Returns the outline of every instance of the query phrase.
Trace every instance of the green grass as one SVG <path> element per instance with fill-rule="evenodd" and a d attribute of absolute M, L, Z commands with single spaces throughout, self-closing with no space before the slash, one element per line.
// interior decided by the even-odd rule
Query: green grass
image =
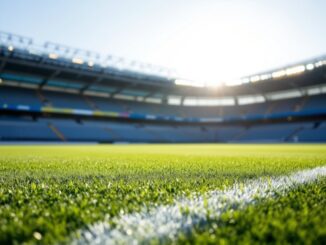
<path fill-rule="evenodd" d="M 250 206 L 244 210 L 224 213 L 220 221 L 211 221 L 208 225 L 203 228 L 194 228 L 191 234 L 187 236 L 180 234 L 179 243 L 204 244 L 223 244 L 227 243 L 236 244 L 273 244 L 277 243 L 286 244 L 326 244 L 326 178 L 323 178 L 316 183 L 305 186 L 301 186 L 291 191 L 285 196 L 277 196 L 275 199 L 267 200 L 255 206 Z"/>
<path fill-rule="evenodd" d="M 310 168 L 326 164 L 326 145 L 120 145 L 104 146 L 0 146 L 0 244 L 9 243 L 46 243 L 67 242 L 75 236 L 75 232 L 89 224 L 124 213 L 137 211 L 144 205 L 151 205 L 155 203 L 171 203 L 176 196 L 189 195 L 194 192 L 205 192 L 212 189 L 224 188 L 234 183 L 261 176 L 273 176 L 286 174 L 301 169 Z M 259 218 L 254 221 L 245 212 L 241 212 L 235 226 L 235 237 L 228 236 L 228 226 L 222 229 L 211 227 L 209 234 L 204 231 L 194 231 L 194 235 L 185 238 L 193 242 L 212 241 L 233 242 L 238 237 L 248 242 L 257 241 L 255 231 L 249 227 L 260 225 L 260 218 L 264 229 L 264 238 L 272 235 L 274 231 L 273 224 L 279 222 L 283 223 L 284 218 L 275 211 L 275 218 L 264 219 L 269 210 L 262 206 L 256 206 Z M 296 236 L 303 236 L 302 240 L 312 241 L 307 234 L 317 234 L 317 242 L 323 237 L 317 229 L 319 223 L 325 227 L 323 220 L 315 220 L 316 212 L 308 212 L 306 219 L 314 224 L 301 227 L 297 232 Z M 265 207 L 277 208 L 280 202 L 285 210 L 304 198 L 304 194 L 299 191 L 288 197 L 272 200 Z M 307 198 L 312 199 L 308 210 L 319 210 L 325 218 L 324 203 L 317 200 L 323 196 L 309 191 Z M 325 182 L 313 184 L 311 188 L 323 188 L 325 194 Z M 300 218 L 302 209 L 294 209 L 294 215 L 297 211 Z M 245 239 L 240 235 L 243 229 L 246 230 Z M 276 242 L 282 243 L 284 237 L 280 236 Z M 212 235 L 220 240 L 211 240 Z M 292 196 L 298 194 L 298 199 Z M 246 224 L 251 225 L 246 229 Z"/>

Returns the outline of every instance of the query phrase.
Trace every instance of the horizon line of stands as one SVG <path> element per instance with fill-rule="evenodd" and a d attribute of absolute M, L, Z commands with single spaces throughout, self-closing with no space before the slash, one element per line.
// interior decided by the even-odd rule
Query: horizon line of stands
<path fill-rule="evenodd" d="M 172 125 L 153 125 L 149 124 L 113 122 L 107 121 L 81 120 L 46 118 L 41 117 L 36 120 L 31 117 L 0 116 L 0 140 L 5 141 L 59 141 L 90 142 L 114 142 L 173 143 L 196 142 L 300 142 L 322 142 L 326 141 L 326 122 L 314 122 L 284 123 L 268 124 L 249 126 L 196 126 L 184 125 L 180 126 Z"/>

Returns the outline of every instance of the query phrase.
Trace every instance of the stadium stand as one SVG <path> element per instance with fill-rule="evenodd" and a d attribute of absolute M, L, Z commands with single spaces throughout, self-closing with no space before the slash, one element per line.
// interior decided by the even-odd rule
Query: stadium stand
<path fill-rule="evenodd" d="M 42 104 L 38 97 L 37 98 L 36 90 L 26 89 L 1 86 L 0 93 L 0 103 L 3 104 L 8 104 L 6 103 L 15 104 L 25 105 L 36 106 L 41 106 Z"/>
<path fill-rule="evenodd" d="M 280 70 L 272 71 L 268 74 L 249 76 L 244 83 L 234 86 L 221 86 L 218 90 L 177 85 L 177 79 L 166 75 L 155 75 L 142 72 L 112 67 L 104 67 L 84 61 L 77 64 L 67 57 L 59 58 L 46 50 L 38 53 L 30 52 L 30 46 L 9 46 L 2 37 L 0 44 L 0 141 L 48 141 L 85 142 L 214 142 L 326 142 L 326 58 L 322 57 L 281 69 L 285 75 L 279 76 Z M 293 70 L 299 68 L 300 72 L 293 74 Z M 250 82 L 250 77 L 255 77 L 254 82 Z M 257 77 L 263 78 L 257 82 Z"/>
<path fill-rule="evenodd" d="M 298 141 L 307 142 L 325 142 L 326 140 L 326 126 L 325 122 L 321 124 L 316 122 L 314 126 L 309 128 L 305 128 L 298 133 L 297 136 L 296 135 Z"/>

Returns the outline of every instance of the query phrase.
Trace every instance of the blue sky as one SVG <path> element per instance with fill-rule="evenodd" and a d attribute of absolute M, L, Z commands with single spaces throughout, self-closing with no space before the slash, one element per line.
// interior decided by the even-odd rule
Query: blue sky
<path fill-rule="evenodd" d="M 326 54 L 326 13 L 326 0 L 282 0 L 267 1 L 259 0 L 119 0 L 4 0 L 0 0 L 0 30 L 32 37 L 37 41 L 51 41 L 77 47 L 125 57 L 164 66 L 175 68 L 182 77 L 187 78 L 217 81 L 236 78 L 320 55 Z"/>

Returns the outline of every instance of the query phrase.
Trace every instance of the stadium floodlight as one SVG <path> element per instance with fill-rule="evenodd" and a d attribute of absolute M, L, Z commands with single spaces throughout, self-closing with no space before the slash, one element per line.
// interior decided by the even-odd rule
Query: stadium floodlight
<path fill-rule="evenodd" d="M 12 52 L 14 49 L 15 48 L 11 45 L 8 46 L 8 51 Z"/>
<path fill-rule="evenodd" d="M 47 56 L 51 59 L 57 59 L 58 57 L 58 55 L 54 53 L 51 53 Z"/>
<path fill-rule="evenodd" d="M 315 67 L 319 67 L 323 65 L 322 62 L 323 61 L 319 61 L 315 63 Z"/>
<path fill-rule="evenodd" d="M 175 82 L 176 85 L 188 86 L 199 87 L 204 87 L 204 84 L 199 82 L 197 82 L 190 80 L 180 79 L 176 79 Z"/>
<path fill-rule="evenodd" d="M 73 59 L 72 57 L 72 62 L 76 64 L 79 64 L 80 65 L 84 63 L 83 59 L 75 57 Z"/>
<path fill-rule="evenodd" d="M 314 64 L 310 63 L 311 64 L 307 64 L 306 67 L 307 70 L 313 70 L 314 68 Z"/>
<path fill-rule="evenodd" d="M 89 67 L 93 67 L 94 66 L 94 62 L 92 61 L 88 61 L 88 65 Z"/>
<path fill-rule="evenodd" d="M 260 81 L 260 76 L 259 75 L 255 75 L 255 76 L 250 77 L 250 81 L 252 82 L 256 82 Z"/>
<path fill-rule="evenodd" d="M 280 71 L 276 71 L 272 73 L 272 77 L 275 78 L 277 78 L 282 77 L 286 75 L 286 71 L 284 70 L 278 70 Z"/>
<path fill-rule="evenodd" d="M 287 76 L 294 75 L 301 73 L 305 71 L 305 66 L 303 65 L 298 65 L 300 66 L 291 67 L 287 69 L 286 70 L 286 74 Z"/>
<path fill-rule="evenodd" d="M 260 80 L 267 80 L 271 78 L 273 76 L 270 74 L 263 74 L 261 75 L 260 76 Z"/>

